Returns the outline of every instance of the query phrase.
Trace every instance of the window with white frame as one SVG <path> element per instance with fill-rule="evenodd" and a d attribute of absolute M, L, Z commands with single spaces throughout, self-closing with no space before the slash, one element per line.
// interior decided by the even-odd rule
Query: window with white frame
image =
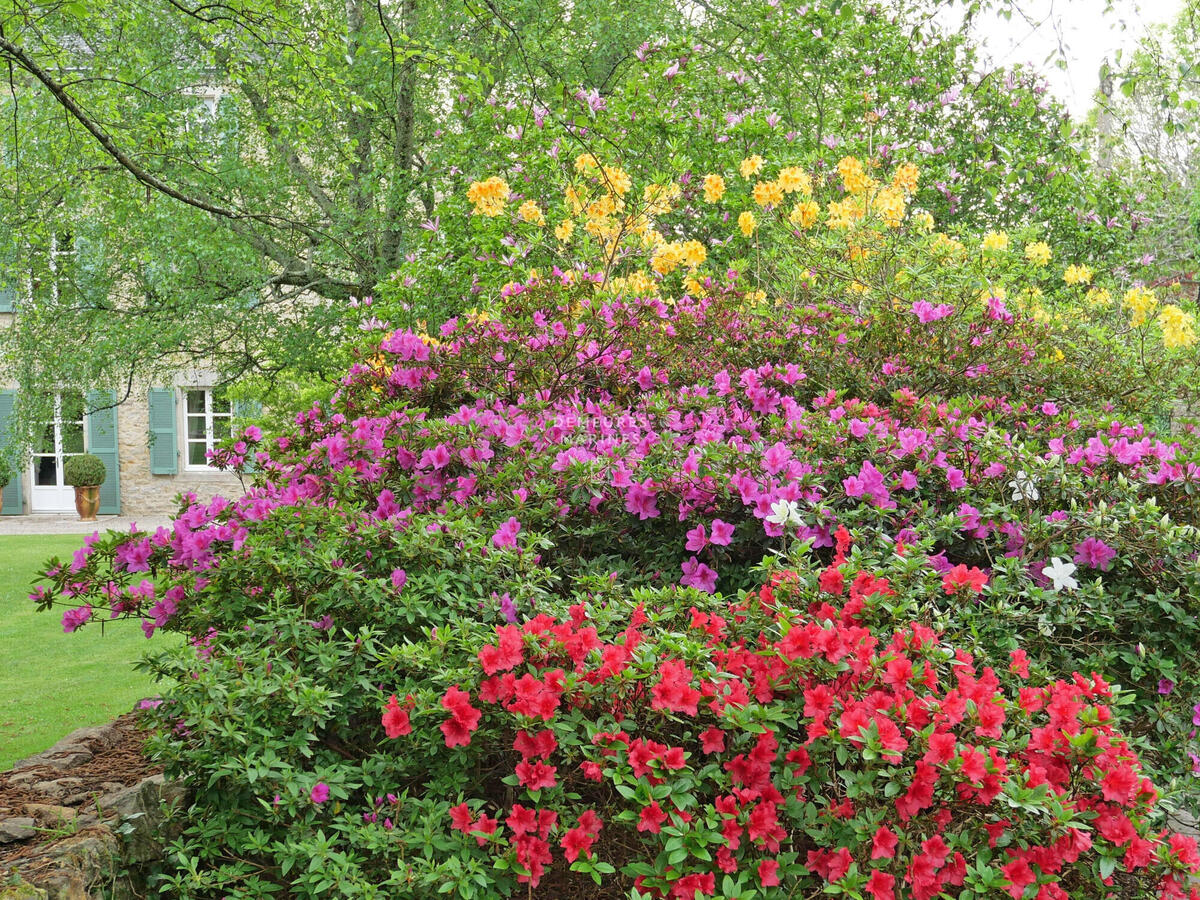
<path fill-rule="evenodd" d="M 231 435 L 232 405 L 222 388 L 188 388 L 184 390 L 185 396 L 186 438 L 186 468 L 194 470 L 208 469 L 208 453 Z"/>

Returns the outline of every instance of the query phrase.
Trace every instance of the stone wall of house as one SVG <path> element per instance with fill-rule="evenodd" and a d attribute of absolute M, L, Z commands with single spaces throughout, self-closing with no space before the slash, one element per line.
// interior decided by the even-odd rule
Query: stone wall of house
<path fill-rule="evenodd" d="M 119 465 L 122 515 L 134 517 L 169 514 L 176 511 L 175 496 L 183 492 L 193 492 L 205 502 L 217 494 L 235 499 L 245 491 L 237 476 L 219 471 L 203 472 L 185 471 L 181 461 L 177 475 L 151 475 L 150 457 L 149 405 L 146 391 L 143 387 L 118 407 Z"/>

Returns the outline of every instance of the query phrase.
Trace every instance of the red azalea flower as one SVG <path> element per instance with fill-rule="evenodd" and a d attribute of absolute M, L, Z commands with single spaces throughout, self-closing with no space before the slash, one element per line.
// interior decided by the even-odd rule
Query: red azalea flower
<path fill-rule="evenodd" d="M 578 827 L 569 830 L 563 835 L 560 844 L 564 851 L 565 858 L 570 862 L 574 862 L 581 853 L 590 859 L 591 855 L 591 847 L 595 839 L 582 828 Z"/>
<path fill-rule="evenodd" d="M 1024 650 L 1020 649 L 1016 649 L 1010 652 L 1010 671 L 1011 671 L 1026 679 L 1030 677 L 1029 664 L 1028 656 Z"/>
<path fill-rule="evenodd" d="M 760 862 L 758 866 L 758 876 L 763 887 L 778 886 L 780 882 L 778 874 L 779 864 L 776 860 L 767 859 Z"/>
<path fill-rule="evenodd" d="M 478 821 L 476 821 L 470 830 L 471 834 L 475 837 L 478 845 L 483 846 L 488 843 L 488 837 L 496 832 L 498 827 L 498 820 L 491 818 L 486 815 L 481 815 Z"/>
<path fill-rule="evenodd" d="M 700 734 L 702 752 L 706 754 L 723 752 L 725 749 L 725 733 L 720 729 L 713 726 Z"/>
<path fill-rule="evenodd" d="M 447 747 L 470 745 L 470 735 L 477 728 L 482 712 L 470 705 L 470 694 L 455 687 L 450 687 L 442 699 L 441 706 L 451 712 L 451 718 L 442 723 L 440 727 L 444 735 Z"/>
<path fill-rule="evenodd" d="M 877 830 L 872 841 L 871 859 L 887 859 L 894 858 L 896 847 L 898 843 L 898 835 L 885 825 L 881 825 Z"/>
<path fill-rule="evenodd" d="M 496 626 L 495 630 L 499 639 L 496 645 L 486 645 L 478 651 L 478 657 L 485 674 L 492 675 L 498 672 L 513 669 L 523 661 L 523 641 L 520 630 L 516 625 Z"/>
<path fill-rule="evenodd" d="M 894 889 L 895 879 L 893 875 L 885 873 L 879 870 L 874 870 L 864 888 L 874 900 L 895 900 Z"/>
<path fill-rule="evenodd" d="M 540 761 L 532 763 L 524 761 L 516 765 L 515 770 L 521 784 L 530 790 L 539 790 L 545 788 L 553 788 L 556 784 L 556 767 L 547 765 Z"/>
<path fill-rule="evenodd" d="M 524 760 L 539 758 L 548 758 L 558 746 L 556 738 L 551 730 L 547 729 L 534 734 L 524 730 L 518 731 L 514 740 L 513 749 L 519 752 Z"/>
<path fill-rule="evenodd" d="M 408 712 L 400 707 L 397 696 L 393 694 L 389 698 L 386 709 L 382 716 L 382 723 L 388 738 L 396 738 L 411 733 L 411 725 Z"/>
<path fill-rule="evenodd" d="M 987 583 L 987 576 L 977 567 L 968 568 L 963 563 L 953 567 L 943 578 L 943 587 L 947 594 L 955 594 L 960 587 L 965 587 L 970 591 L 980 594 Z"/>
<path fill-rule="evenodd" d="M 657 835 L 661 830 L 662 824 L 667 821 L 667 815 L 655 800 L 649 805 L 643 808 L 640 813 L 637 828 L 638 832 L 647 831 Z"/>
<path fill-rule="evenodd" d="M 449 813 L 452 827 L 457 830 L 467 834 L 471 831 L 473 821 L 471 813 L 466 802 L 464 802 L 450 808 Z"/>

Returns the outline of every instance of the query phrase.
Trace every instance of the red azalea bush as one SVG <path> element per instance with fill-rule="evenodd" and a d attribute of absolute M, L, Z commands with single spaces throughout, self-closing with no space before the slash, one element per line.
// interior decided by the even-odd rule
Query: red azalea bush
<path fill-rule="evenodd" d="M 681 898 L 807 895 L 826 886 L 874 900 L 1005 893 L 1014 898 L 1197 897 L 1188 877 L 1200 870 L 1195 840 L 1153 829 L 1156 792 L 1115 725 L 1110 685 L 1095 674 L 1046 683 L 1030 683 L 1023 652 L 1013 652 L 1009 674 L 981 666 L 917 621 L 893 627 L 888 607 L 897 594 L 888 578 L 838 561 L 815 577 L 786 570 L 724 614 L 671 605 L 649 615 L 640 604 L 627 621 L 595 622 L 582 603 L 561 619 L 542 614 L 521 625 L 498 626 L 434 707 L 413 709 L 413 718 L 435 720 L 417 729 L 393 696 L 381 722 L 399 754 L 438 731 L 446 752 L 465 769 L 489 759 L 490 777 L 445 811 L 445 826 L 459 835 L 448 852 L 483 860 L 535 888 L 557 866 L 602 877 L 619 865 L 639 896 Z M 513 887 L 502 874 L 495 888 L 506 895 Z"/>

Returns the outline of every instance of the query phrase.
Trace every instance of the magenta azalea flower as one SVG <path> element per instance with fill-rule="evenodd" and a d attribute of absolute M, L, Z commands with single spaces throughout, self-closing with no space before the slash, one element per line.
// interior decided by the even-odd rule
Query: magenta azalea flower
<path fill-rule="evenodd" d="M 317 804 L 321 804 L 327 801 L 330 795 L 330 789 L 325 783 L 319 782 L 312 788 L 310 796 L 313 803 Z"/>
<path fill-rule="evenodd" d="M 85 605 L 65 612 L 62 618 L 63 629 L 65 633 L 70 633 L 74 631 L 91 619 L 93 612 L 91 605 L 85 604 Z"/>
<path fill-rule="evenodd" d="M 726 546 L 730 544 L 734 531 L 735 526 L 718 519 L 712 520 L 710 540 L 712 544 L 717 545 Z"/>
<path fill-rule="evenodd" d="M 510 517 L 497 531 L 492 538 L 493 545 L 498 549 L 506 547 L 515 548 L 517 535 L 521 529 L 521 523 L 514 517 Z"/>
<path fill-rule="evenodd" d="M 1117 556 L 1116 551 L 1101 540 L 1094 537 L 1090 537 L 1075 546 L 1075 553 L 1074 560 L 1077 564 L 1086 566 L 1103 571 L 1108 571 L 1112 561 Z"/>
<path fill-rule="evenodd" d="M 708 566 L 700 562 L 694 556 L 682 563 L 683 576 L 680 581 L 681 585 L 694 587 L 699 590 L 711 594 L 716 593 L 717 572 Z"/>

